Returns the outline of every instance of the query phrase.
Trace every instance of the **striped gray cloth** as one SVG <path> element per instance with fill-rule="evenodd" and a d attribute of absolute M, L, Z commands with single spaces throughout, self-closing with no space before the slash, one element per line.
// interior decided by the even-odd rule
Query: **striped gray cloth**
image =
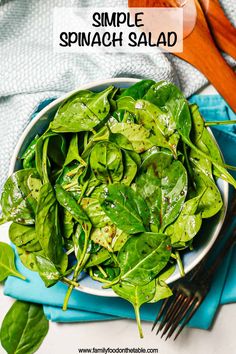
<path fill-rule="evenodd" d="M 55 6 L 115 6 L 126 5 L 128 1 L 120 0 L 73 0 L 0 0 L 0 142 L 0 191 L 6 178 L 11 155 L 18 139 L 28 122 L 30 116 L 34 111 L 40 101 L 51 96 L 58 96 L 77 87 L 81 84 L 91 81 L 113 77 L 124 77 L 151 78 L 156 80 L 167 79 L 172 81 L 180 86 L 187 97 L 199 89 L 206 83 L 206 79 L 199 72 L 189 65 L 171 55 L 158 54 L 154 55 L 128 54 L 102 54 L 90 56 L 85 54 L 54 54 L 52 44 L 52 11 Z M 236 0 L 222 0 L 227 14 L 232 22 L 236 24 Z"/>

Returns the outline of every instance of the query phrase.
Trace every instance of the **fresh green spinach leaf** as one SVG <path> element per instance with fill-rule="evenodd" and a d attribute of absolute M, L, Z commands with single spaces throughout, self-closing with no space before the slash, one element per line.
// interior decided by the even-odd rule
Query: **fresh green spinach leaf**
<path fill-rule="evenodd" d="M 117 226 L 121 230 L 130 234 L 133 234 L 141 232 L 146 231 L 149 223 L 149 210 L 147 205 L 144 199 L 136 192 L 131 188 L 123 184 L 117 184 L 119 183 L 110 185 L 105 189 L 103 194 L 100 199 L 101 205 L 103 209 L 106 214 Z"/>
<path fill-rule="evenodd" d="M 110 105 L 108 97 L 112 92 L 114 88 L 111 86 L 101 92 L 97 93 L 86 91 L 81 91 L 68 100 L 60 106 L 53 121 L 50 126 L 52 131 L 57 132 L 72 132 L 91 131 L 104 119 L 108 116 L 110 109 Z"/>
<path fill-rule="evenodd" d="M 14 252 L 12 248 L 8 244 L 1 242 L 0 243 L 0 282 L 4 280 L 9 276 L 14 276 L 22 279 L 25 280 L 26 278 L 16 270 L 14 260 Z"/>
<path fill-rule="evenodd" d="M 3 321 L 0 334 L 1 344 L 8 354 L 31 354 L 35 353 L 40 346 L 42 342 L 47 334 L 49 328 L 49 324 L 44 314 L 42 305 L 39 305 L 20 301 L 16 301 L 12 306 L 6 315 Z"/>
<path fill-rule="evenodd" d="M 137 236 L 129 238 L 128 240 L 118 253 L 118 259 L 121 270 L 121 280 L 128 282 L 134 285 L 143 285 L 147 284 L 154 279 L 167 264 L 170 258 L 171 252 L 171 244 L 170 239 L 167 235 L 154 233 L 149 233 L 147 232 Z"/>

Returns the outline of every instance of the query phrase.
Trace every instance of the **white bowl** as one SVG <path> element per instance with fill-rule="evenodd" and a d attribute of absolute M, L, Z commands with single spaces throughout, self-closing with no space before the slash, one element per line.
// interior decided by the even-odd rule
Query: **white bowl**
<path fill-rule="evenodd" d="M 10 163 L 9 174 L 10 175 L 15 171 L 21 168 L 20 158 L 25 150 L 36 134 L 41 134 L 45 131 L 62 101 L 63 101 L 78 91 L 87 89 L 95 91 L 103 91 L 108 85 L 113 85 L 120 88 L 126 88 L 139 81 L 138 79 L 128 78 L 116 78 L 112 79 L 94 82 L 81 86 L 77 89 L 55 100 L 36 115 L 26 128 L 21 136 L 15 149 Z M 197 246 L 193 251 L 188 251 L 183 254 L 183 263 L 186 274 L 193 269 L 202 259 L 210 249 L 214 243 L 219 233 L 223 223 L 228 204 L 228 183 L 218 178 L 217 184 L 221 192 L 224 204 L 224 208 L 216 215 L 207 222 L 203 222 L 203 225 L 198 235 L 196 236 Z M 102 289 L 102 284 L 93 280 L 89 276 L 85 276 L 80 282 L 79 290 L 93 295 L 114 297 L 118 296 L 110 289 Z M 177 267 L 175 271 L 167 281 L 167 283 L 171 283 L 181 278 Z"/>

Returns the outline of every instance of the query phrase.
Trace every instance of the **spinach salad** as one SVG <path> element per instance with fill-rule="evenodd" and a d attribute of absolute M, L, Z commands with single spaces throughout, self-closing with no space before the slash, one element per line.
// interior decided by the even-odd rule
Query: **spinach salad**
<path fill-rule="evenodd" d="M 226 169 L 219 150 L 196 105 L 190 105 L 177 87 L 171 83 L 163 81 L 156 83 L 151 80 L 143 80 L 126 89 L 120 89 L 110 86 L 101 92 L 79 91 L 61 104 L 47 130 L 43 135 L 35 137 L 22 156 L 22 169 L 15 172 L 6 181 L 1 198 L 2 214 L 0 223 L 12 221 L 9 232 L 10 241 L 15 245 L 22 262 L 26 267 L 38 273 L 48 288 L 61 280 L 69 284 L 63 307 L 66 311 L 72 289 L 79 286 L 80 272 L 85 272 L 95 281 L 101 282 L 104 288 L 112 288 L 115 293 L 133 304 L 141 338 L 142 334 L 139 311 L 141 305 L 148 302 L 156 302 L 171 295 L 171 290 L 165 282 L 175 269 L 176 263 L 182 275 L 184 271 L 181 259 L 181 251 L 193 248 L 193 240 L 200 230 L 203 219 L 210 218 L 220 211 L 223 206 L 221 195 L 216 183 L 217 178 L 223 179 L 236 187 L 236 182 Z"/>

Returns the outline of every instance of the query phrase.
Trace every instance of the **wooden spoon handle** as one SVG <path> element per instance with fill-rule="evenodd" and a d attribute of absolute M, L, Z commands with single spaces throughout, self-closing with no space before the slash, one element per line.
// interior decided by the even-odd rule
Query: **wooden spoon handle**
<path fill-rule="evenodd" d="M 227 63 L 222 56 L 215 44 L 212 38 L 208 28 L 204 14 L 198 2 L 196 0 L 197 15 L 197 19 L 194 30 L 192 32 L 188 37 L 184 39 L 184 51 L 181 53 L 175 53 L 175 55 L 190 63 L 203 73 L 228 103 L 235 113 L 236 111 L 236 74 Z"/>
<path fill-rule="evenodd" d="M 211 51 L 208 50 L 207 43 L 201 43 L 202 49 L 206 46 L 206 55 L 204 58 L 201 51 L 198 56 L 198 50 L 197 45 L 192 51 L 185 47 L 185 54 L 184 56 L 179 53 L 174 54 L 191 64 L 204 74 L 216 89 L 223 97 L 235 113 L 236 111 L 236 75 L 222 57 L 216 48 L 211 47 Z"/>
<path fill-rule="evenodd" d="M 219 0 L 209 0 L 208 6 L 206 0 L 199 0 L 204 11 L 206 15 L 206 19 L 214 37 L 214 39 L 217 44 L 223 51 L 231 56 L 236 60 L 236 29 L 230 22 L 226 16 L 218 1 Z"/>

